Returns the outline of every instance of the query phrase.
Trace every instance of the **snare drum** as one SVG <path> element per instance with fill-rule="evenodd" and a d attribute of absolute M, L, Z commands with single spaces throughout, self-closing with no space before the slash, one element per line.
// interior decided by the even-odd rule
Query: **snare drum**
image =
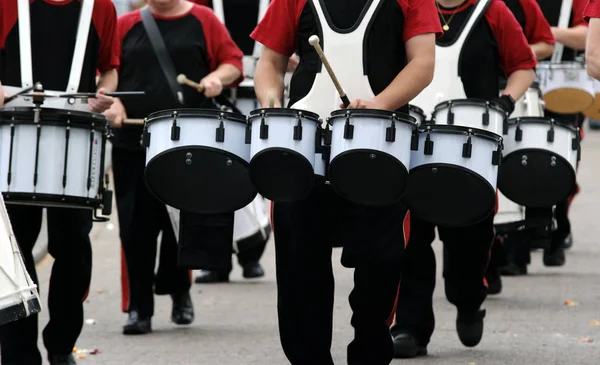
<path fill-rule="evenodd" d="M 431 121 L 435 124 L 441 124 L 454 125 L 484 130 L 500 135 L 506 133 L 507 123 L 507 119 L 506 112 L 497 104 L 480 99 L 460 99 L 443 102 L 437 105 L 434 110 Z"/>
<path fill-rule="evenodd" d="M 593 80 L 587 73 L 583 64 L 575 61 L 556 63 L 546 61 L 538 63 L 537 70 L 537 79 L 542 89 L 546 108 L 552 112 L 564 114 L 572 114 L 581 112 L 591 106 L 594 100 L 594 85 Z"/>
<path fill-rule="evenodd" d="M 332 125 L 331 157 L 328 175 L 330 183 L 336 192 L 344 198 L 354 203 L 371 206 L 380 206 L 392 204 L 402 198 L 405 189 L 410 159 L 410 143 L 412 134 L 416 126 L 416 120 L 409 115 L 390 111 L 361 109 L 345 109 L 332 112 L 329 121 Z"/>
<path fill-rule="evenodd" d="M 248 166 L 250 151 L 250 141 L 246 139 L 246 119 L 242 115 L 215 110 L 203 109 L 181 109 L 156 112 L 148 116 L 141 141 L 146 148 L 146 159 L 145 178 L 150 192 L 160 201 L 175 208 L 193 213 L 204 214 L 215 214 L 235 211 L 249 204 L 256 195 L 256 190 L 249 179 Z"/>
<path fill-rule="evenodd" d="M 112 204 L 112 192 L 105 189 L 105 178 L 104 159 L 108 122 L 102 114 L 56 109 L 40 108 L 39 113 L 39 123 L 35 122 L 35 107 L 7 107 L 0 109 L 0 188 L 7 203 L 78 208 L 103 209 L 103 215 L 110 215 Z"/>
<path fill-rule="evenodd" d="M 26 270 L 23 259 L 12 230 L 7 212 L 2 197 L 0 196 L 0 241 L 0 327 L 4 324 L 24 318 L 41 311 L 41 304 L 38 292 L 36 286 Z"/>
<path fill-rule="evenodd" d="M 248 117 L 248 124 L 251 129 L 251 147 L 250 154 L 251 158 L 249 170 L 251 179 L 261 195 L 270 200 L 280 202 L 291 202 L 299 200 L 308 195 L 314 185 L 315 179 L 316 133 L 320 123 L 318 114 L 302 110 L 278 108 L 265 108 L 252 111 Z"/>
<path fill-rule="evenodd" d="M 502 150 L 502 137 L 495 133 L 461 126 L 435 125 L 426 125 L 419 128 L 412 144 L 411 167 L 405 201 L 406 205 L 422 219 L 432 223 L 447 226 L 465 226 L 474 224 L 484 219 L 494 212 L 496 200 L 496 185 Z"/>
<path fill-rule="evenodd" d="M 542 95 L 541 91 L 539 87 L 539 83 L 534 82 L 531 86 L 520 99 L 516 101 L 515 108 L 513 112 L 510 116 L 510 118 L 525 117 L 540 117 L 544 116 L 544 104 L 542 99 Z M 501 90 L 500 95 L 503 95 L 503 90 Z"/>
<path fill-rule="evenodd" d="M 422 109 L 418 107 L 413 105 L 408 105 L 409 110 L 409 114 L 417 120 L 417 125 L 422 125 L 426 120 L 426 116 Z"/>
<path fill-rule="evenodd" d="M 504 156 L 498 182 L 499 188 L 506 197 L 518 204 L 528 207 L 546 207 L 554 205 L 566 199 L 575 187 L 577 162 L 580 156 L 579 137 L 579 130 L 571 125 L 549 118 L 531 118 L 513 118 L 509 122 L 509 133 L 505 140 Z"/>

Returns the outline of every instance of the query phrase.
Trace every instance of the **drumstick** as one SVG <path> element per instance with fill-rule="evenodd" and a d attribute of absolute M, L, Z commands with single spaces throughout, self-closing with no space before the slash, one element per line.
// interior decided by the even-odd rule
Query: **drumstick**
<path fill-rule="evenodd" d="M 7 97 L 4 101 L 5 105 L 6 104 L 12 101 L 18 97 L 22 94 L 27 93 L 32 90 L 33 90 L 34 87 L 32 85 L 31 87 L 25 88 L 19 91 L 13 95 Z"/>
<path fill-rule="evenodd" d="M 144 96 L 146 92 L 142 91 L 123 91 L 119 92 L 113 92 L 102 94 L 111 97 L 116 97 L 139 96 Z M 92 98 L 96 96 L 96 93 L 76 93 L 72 94 L 64 94 L 60 95 L 60 97 L 65 98 Z"/>
<path fill-rule="evenodd" d="M 177 76 L 177 82 L 182 85 L 186 85 L 196 89 L 200 92 L 204 91 L 204 86 L 197 83 L 188 79 L 184 74 L 181 74 Z"/>
<path fill-rule="evenodd" d="M 340 84 L 323 51 L 320 45 L 320 38 L 316 35 L 312 35 L 309 39 L 310 45 L 314 47 L 323 64 L 327 70 L 338 92 L 345 107 L 347 107 L 350 103 L 348 98 Z"/>
<path fill-rule="evenodd" d="M 134 125 L 144 125 L 145 122 L 144 119 L 125 119 L 123 122 L 123 124 Z"/>

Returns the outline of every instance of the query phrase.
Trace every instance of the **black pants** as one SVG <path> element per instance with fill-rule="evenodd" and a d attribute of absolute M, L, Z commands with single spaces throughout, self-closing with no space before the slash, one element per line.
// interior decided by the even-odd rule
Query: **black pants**
<path fill-rule="evenodd" d="M 354 288 L 349 298 L 353 314 L 351 322 L 355 330 L 355 338 L 348 347 L 348 365 L 372 365 L 389 364 L 393 357 L 393 345 L 386 321 L 392 312 L 400 278 L 405 236 L 404 225 L 408 223 L 405 207 L 400 204 L 382 208 L 370 208 L 349 203 L 335 194 L 329 185 L 317 185 L 307 199 L 296 203 L 274 203 L 273 224 L 275 238 L 278 293 L 278 310 L 280 337 L 284 352 L 292 365 L 329 365 L 333 363 L 330 351 L 332 340 L 332 324 L 334 297 L 334 281 L 331 257 L 333 245 L 343 245 L 342 264 L 346 267 L 354 268 Z"/>
<path fill-rule="evenodd" d="M 413 334 L 422 346 L 428 345 L 435 326 L 432 298 L 436 282 L 436 259 L 431 245 L 435 238 L 435 225 L 426 222 L 416 216 L 411 215 L 410 238 L 405 254 L 403 271 L 396 312 L 396 324 L 392 329 L 392 334 L 407 332 Z M 457 307 L 458 312 L 473 312 L 478 310 L 487 296 L 487 288 L 484 282 L 484 278 L 494 237 L 493 215 L 473 226 L 455 228 L 438 226 L 439 236 L 444 245 L 444 267 L 445 291 L 448 301 Z"/>
<path fill-rule="evenodd" d="M 43 332 L 43 343 L 50 354 L 70 354 L 83 327 L 83 303 L 88 292 L 91 279 L 92 263 L 92 254 L 89 234 L 92 228 L 92 211 L 67 208 L 47 208 L 48 236 L 48 251 L 55 260 L 51 272 L 48 300 L 48 309 L 50 320 Z M 2 364 L 21 365 L 42 365 L 41 354 L 37 348 L 38 328 L 38 314 L 0 327 L 0 353 Z M 41 229 L 43 208 L 39 207 L 7 205 L 7 208 L 16 239 L 22 252 L 27 270 L 36 284 L 39 284 L 32 251 Z"/>
<path fill-rule="evenodd" d="M 144 180 L 145 154 L 144 150 L 132 150 L 114 147 L 112 153 L 115 190 L 119 220 L 120 235 L 126 262 L 129 291 L 129 301 L 128 310 L 136 310 L 144 318 L 151 317 L 154 313 L 154 291 L 158 294 L 171 294 L 187 292 L 191 287 L 189 270 L 177 269 L 177 243 L 165 205 L 157 200 L 148 190 Z M 161 230 L 163 235 L 161 246 L 160 262 L 158 271 L 155 276 L 155 267 L 157 251 L 157 239 Z"/>

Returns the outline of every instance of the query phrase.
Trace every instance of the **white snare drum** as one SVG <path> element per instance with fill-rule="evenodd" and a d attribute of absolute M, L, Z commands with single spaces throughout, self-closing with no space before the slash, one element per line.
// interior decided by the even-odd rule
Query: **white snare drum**
<path fill-rule="evenodd" d="M 253 202 L 247 206 L 235 212 L 234 219 L 234 229 L 233 240 L 234 252 L 239 253 L 253 248 L 263 243 L 270 236 L 270 222 L 269 215 L 263 196 L 257 195 Z"/>
<path fill-rule="evenodd" d="M 246 137 L 247 124 L 244 116 L 238 114 L 206 109 L 161 110 L 148 116 L 142 138 L 146 151 L 146 163 L 145 176 L 148 188 L 160 201 L 175 208 L 193 213 L 206 214 L 232 212 L 247 205 L 256 197 L 256 190 L 249 179 L 248 168 L 250 149 L 249 141 Z"/>
<path fill-rule="evenodd" d="M 426 116 L 422 109 L 418 107 L 413 105 L 408 105 L 409 110 L 409 114 L 415 118 L 417 122 L 417 125 L 422 125 L 426 120 Z"/>
<path fill-rule="evenodd" d="M 13 233 L 2 197 L 0 196 L 0 241 L 0 327 L 4 324 L 24 318 L 32 314 L 40 312 L 41 308 L 41 304 L 36 286 L 33 282 L 26 270 L 20 251 Z"/>
<path fill-rule="evenodd" d="M 108 122 L 103 115 L 87 112 L 40 108 L 39 113 L 39 123 L 35 122 L 35 108 L 27 107 L 7 107 L 0 109 L 0 188 L 7 203 L 81 208 L 102 209 L 104 215 L 110 215 L 112 203 L 112 192 L 105 189 L 105 178 L 104 159 Z"/>
<path fill-rule="evenodd" d="M 577 163 L 580 156 L 579 138 L 579 130 L 571 125 L 549 118 L 530 118 L 515 118 L 509 121 L 509 133 L 505 140 L 504 155 L 498 181 L 498 187 L 506 197 L 518 204 L 528 207 L 545 207 L 554 205 L 566 199 L 575 187 L 576 180 L 575 175 Z"/>
<path fill-rule="evenodd" d="M 409 115 L 396 112 L 378 110 L 358 109 L 345 109 L 332 112 L 329 121 L 332 125 L 331 158 L 328 173 L 328 178 L 334 190 L 344 198 L 358 204 L 373 206 L 378 206 L 391 204 L 401 199 L 405 189 L 410 161 L 410 141 L 416 126 L 416 120 Z"/>
<path fill-rule="evenodd" d="M 515 108 L 513 112 L 510 116 L 510 118 L 525 117 L 540 117 L 544 116 L 544 103 L 542 99 L 541 91 L 537 82 L 534 82 L 531 86 L 520 99 L 516 101 Z M 503 90 L 501 90 L 500 95 L 503 95 Z"/>
<path fill-rule="evenodd" d="M 575 61 L 558 63 L 553 63 L 546 61 L 538 63 L 537 70 L 537 78 L 542 90 L 546 108 L 554 113 L 571 114 L 578 113 L 583 111 L 592 105 L 595 93 L 593 80 L 587 73 L 583 64 Z"/>
<path fill-rule="evenodd" d="M 426 125 L 420 127 L 412 144 L 411 167 L 405 201 L 410 210 L 416 213 L 420 218 L 435 224 L 447 226 L 465 226 L 477 223 L 494 212 L 496 197 L 496 185 L 502 150 L 502 137 L 492 132 L 459 126 L 437 125 Z"/>
<path fill-rule="evenodd" d="M 249 170 L 251 179 L 261 195 L 270 200 L 281 202 L 290 202 L 299 200 L 308 195 L 314 185 L 315 177 L 316 135 L 319 122 L 319 116 L 312 112 L 294 109 L 274 108 L 252 110 L 248 117 L 248 123 L 251 127 L 251 158 Z"/>
<path fill-rule="evenodd" d="M 446 124 L 467 127 L 484 130 L 500 135 L 506 134 L 506 125 L 507 117 L 505 111 L 499 106 L 494 103 L 479 99 L 460 99 L 456 100 L 452 100 L 441 103 L 436 106 L 432 115 L 432 123 L 441 125 Z"/>

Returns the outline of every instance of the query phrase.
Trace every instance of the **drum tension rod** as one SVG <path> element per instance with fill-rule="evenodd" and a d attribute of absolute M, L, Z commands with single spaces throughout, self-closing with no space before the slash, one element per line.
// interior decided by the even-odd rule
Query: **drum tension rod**
<path fill-rule="evenodd" d="M 471 136 L 469 133 L 467 140 L 467 142 L 463 144 L 463 148 L 462 155 L 463 158 L 471 158 L 472 152 L 472 141 Z"/>
<path fill-rule="evenodd" d="M 344 139 L 353 139 L 354 126 L 351 124 L 350 123 L 350 114 L 348 113 L 346 113 L 346 120 L 344 128 L 344 133 L 343 135 Z"/>
<path fill-rule="evenodd" d="M 499 165 L 501 161 L 502 153 L 500 146 L 499 146 L 497 150 L 492 152 L 492 165 L 497 166 Z"/>
<path fill-rule="evenodd" d="M 7 178 L 7 183 L 9 190 L 12 179 L 12 168 L 13 160 L 14 140 L 15 130 L 14 117 L 12 117 L 12 120 L 10 134 L 10 145 L 9 158 L 9 162 Z"/>
<path fill-rule="evenodd" d="M 63 195 L 66 188 L 67 180 L 67 176 L 68 158 L 69 150 L 70 128 L 70 119 L 68 116 L 67 121 L 67 125 L 65 131 L 65 154 L 64 158 L 63 177 L 62 183 L 63 191 Z"/>
<path fill-rule="evenodd" d="M 424 145 L 424 154 L 427 155 L 431 155 L 433 154 L 434 146 L 434 141 L 431 141 L 430 136 L 430 131 L 428 128 L 426 139 Z"/>
<path fill-rule="evenodd" d="M 297 140 L 298 141 L 302 140 L 302 116 L 300 112 L 297 117 L 298 118 L 296 127 L 295 125 L 294 127 L 293 136 L 293 140 Z"/>
<path fill-rule="evenodd" d="M 265 123 L 265 113 L 263 110 L 261 113 L 261 122 L 259 134 L 259 138 L 265 140 L 263 139 L 268 139 L 269 126 Z"/>
<path fill-rule="evenodd" d="M 174 111 L 172 115 L 173 119 L 173 121 L 171 131 L 171 140 L 174 141 L 179 141 L 180 137 L 180 128 L 177 124 L 177 111 Z"/>
<path fill-rule="evenodd" d="M 215 141 L 221 143 L 223 143 L 225 138 L 225 132 L 223 120 L 223 116 L 221 113 L 219 116 L 219 127 L 216 128 L 216 132 Z"/>
<path fill-rule="evenodd" d="M 550 130 L 548 130 L 547 135 L 547 142 L 554 142 L 555 133 L 554 128 L 554 119 L 551 119 L 550 122 Z"/>
<path fill-rule="evenodd" d="M 395 119 L 395 115 L 394 114 L 391 118 L 391 123 L 390 127 L 386 128 L 386 142 L 395 142 L 396 138 L 396 133 L 395 122 L 394 117 Z"/>
<path fill-rule="evenodd" d="M 485 126 L 489 126 L 490 122 L 489 113 L 489 102 L 486 101 L 485 106 L 485 112 L 482 116 L 482 124 Z"/>
<path fill-rule="evenodd" d="M 251 144 L 251 124 L 247 117 L 245 133 L 245 144 Z"/>
<path fill-rule="evenodd" d="M 448 106 L 447 123 L 449 125 L 454 125 L 454 114 L 452 110 L 452 106 L 453 106 L 452 102 L 449 102 Z"/>
<path fill-rule="evenodd" d="M 521 128 L 520 127 L 520 117 L 519 119 L 518 117 L 516 125 L 517 124 L 515 132 L 515 141 L 519 142 L 522 141 L 523 137 L 523 132 Z"/>

